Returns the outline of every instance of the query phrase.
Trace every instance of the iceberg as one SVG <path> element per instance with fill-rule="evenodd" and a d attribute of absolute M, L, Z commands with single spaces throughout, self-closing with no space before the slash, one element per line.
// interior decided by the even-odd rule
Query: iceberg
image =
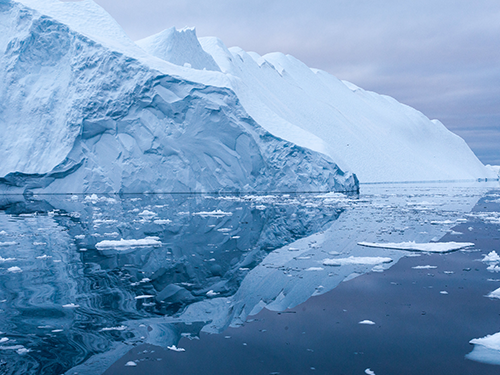
<path fill-rule="evenodd" d="M 473 180 L 481 178 L 498 179 L 497 173 L 485 167 L 472 152 L 463 139 L 451 132 L 439 120 L 431 120 L 418 111 L 387 96 L 364 90 L 349 82 L 342 81 L 323 71 L 310 68 L 292 56 L 279 53 L 272 53 L 261 56 L 253 52 L 246 52 L 239 47 L 227 48 L 222 41 L 214 37 L 205 37 L 198 40 L 190 39 L 191 45 L 184 47 L 184 58 L 176 56 L 179 61 L 185 61 L 195 66 L 205 56 L 202 52 L 196 59 L 191 52 L 197 50 L 199 44 L 212 56 L 220 69 L 227 77 L 227 84 L 237 95 L 243 107 L 258 123 L 271 133 L 296 144 L 329 156 L 342 168 L 354 172 L 362 183 L 387 182 L 408 182 L 458 180 Z M 184 30 L 177 31 L 171 29 L 137 42 L 144 50 L 159 58 L 164 58 L 165 50 L 176 49 L 176 38 L 186 40 Z M 164 46 L 162 51 L 157 48 L 160 44 Z M 173 62 L 173 58 L 167 57 L 167 61 Z M 171 33 L 179 34 L 175 39 Z M 212 69 L 207 62 L 206 69 Z"/>
<path fill-rule="evenodd" d="M 164 49 L 163 60 L 147 53 L 129 39 L 112 18 L 93 1 L 63 2 L 56 0 L 1 0 L 0 5 L 0 68 L 0 191 L 7 193 L 120 193 L 175 192 L 352 191 L 358 190 L 357 178 L 351 173 L 344 173 L 328 156 L 295 144 L 270 133 L 248 115 L 234 92 L 225 85 L 226 77 L 218 69 L 212 57 L 198 46 L 192 50 L 185 68 L 174 64 L 184 61 L 179 52 L 185 41 L 195 43 L 194 30 L 164 33 L 162 38 L 174 47 Z M 156 39 L 143 46 L 161 46 Z"/>

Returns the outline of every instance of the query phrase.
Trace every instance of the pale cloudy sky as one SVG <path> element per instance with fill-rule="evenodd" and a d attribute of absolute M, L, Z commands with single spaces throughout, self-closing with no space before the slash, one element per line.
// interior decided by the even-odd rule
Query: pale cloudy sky
<path fill-rule="evenodd" d="M 171 27 L 196 26 L 198 36 L 218 36 L 228 47 L 235 46 L 262 54 L 277 51 L 293 55 L 311 67 L 325 70 L 341 79 L 350 81 L 363 88 L 388 95 L 423 112 L 427 117 L 439 119 L 451 130 L 463 137 L 484 163 L 500 165 L 500 1 L 494 0 L 226 0 L 95 0 L 116 19 L 132 39 L 136 40 Z"/>

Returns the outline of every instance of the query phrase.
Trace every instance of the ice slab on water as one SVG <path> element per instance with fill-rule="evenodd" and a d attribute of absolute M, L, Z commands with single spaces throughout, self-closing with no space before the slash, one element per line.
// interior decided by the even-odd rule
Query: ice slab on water
<path fill-rule="evenodd" d="M 482 338 L 472 339 L 469 343 L 474 344 L 474 348 L 472 352 L 466 355 L 468 359 L 484 363 L 496 365 L 500 365 L 500 332 L 490 335 L 488 335 Z"/>
<path fill-rule="evenodd" d="M 411 251 L 434 252 L 438 253 L 442 253 L 454 251 L 474 246 L 474 243 L 445 242 L 425 243 L 417 243 L 413 241 L 408 242 L 394 243 L 378 243 L 364 242 L 360 242 L 357 244 L 361 246 L 370 247 L 392 249 Z"/>

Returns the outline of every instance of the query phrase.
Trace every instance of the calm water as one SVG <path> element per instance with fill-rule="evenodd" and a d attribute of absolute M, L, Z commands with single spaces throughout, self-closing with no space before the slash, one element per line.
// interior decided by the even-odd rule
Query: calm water
<path fill-rule="evenodd" d="M 474 347 L 468 341 L 500 331 L 500 301 L 483 297 L 500 286 L 500 274 L 488 271 L 482 255 L 500 249 L 500 194 L 497 184 L 437 184 L 364 186 L 359 196 L 326 195 L 212 196 L 191 195 L 149 196 L 75 196 L 3 197 L 0 202 L 0 373 L 87 374 L 235 374 L 299 374 L 312 373 L 335 374 L 423 374 L 499 374 L 500 367 L 465 359 Z M 358 242 L 474 242 L 474 248 L 446 254 L 432 254 L 358 246 Z M 351 259 L 382 257 L 385 262 L 324 266 L 324 259 Z M 376 324 L 358 324 L 365 319 Z"/>

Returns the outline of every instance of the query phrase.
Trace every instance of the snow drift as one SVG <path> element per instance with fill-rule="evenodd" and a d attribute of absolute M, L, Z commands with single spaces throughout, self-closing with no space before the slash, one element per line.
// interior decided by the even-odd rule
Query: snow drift
<path fill-rule="evenodd" d="M 42 191 L 47 192 L 137 192 L 304 191 L 357 190 L 357 180 L 351 173 L 345 174 L 326 156 L 281 139 L 265 130 L 249 116 L 241 106 L 237 97 L 229 88 L 208 84 L 223 74 L 205 71 L 198 75 L 192 73 L 195 69 L 181 68 L 147 54 L 131 41 L 107 13 L 90 0 L 75 2 L 25 0 L 18 2 L 2 0 L 0 6 L 0 179 L 2 192 Z M 204 63 L 217 70 L 214 60 L 199 47 L 189 58 L 194 68 Z M 165 40 L 170 43 L 178 42 L 177 31 Z M 178 47 L 171 50 L 179 59 L 172 59 L 176 63 L 182 62 Z M 186 40 L 195 40 L 193 31 L 186 30 Z M 198 65 L 193 60 L 195 52 L 201 54 Z"/>

